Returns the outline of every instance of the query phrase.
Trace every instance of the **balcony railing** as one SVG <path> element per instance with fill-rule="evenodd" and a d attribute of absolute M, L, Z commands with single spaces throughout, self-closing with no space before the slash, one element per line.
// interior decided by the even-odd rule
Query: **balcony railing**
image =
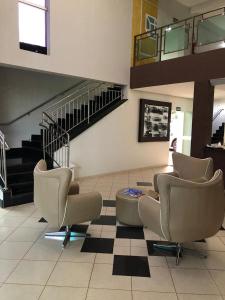
<path fill-rule="evenodd" d="M 156 29 L 152 31 L 146 32 L 135 36 L 134 41 L 134 60 L 133 64 L 134 66 L 171 59 L 174 58 L 208 51 L 220 48 L 225 48 L 225 8 L 221 8 L 180 21 Z"/>

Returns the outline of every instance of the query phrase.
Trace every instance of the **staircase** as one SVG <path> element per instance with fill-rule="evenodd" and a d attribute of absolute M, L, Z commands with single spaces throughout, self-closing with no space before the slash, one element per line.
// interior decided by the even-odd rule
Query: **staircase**
<path fill-rule="evenodd" d="M 225 123 L 222 123 L 222 124 L 216 131 L 213 135 L 211 139 L 211 144 L 215 144 L 220 142 L 222 145 L 224 141 L 224 125 Z"/>
<path fill-rule="evenodd" d="M 122 90 L 121 86 L 104 83 L 97 82 L 84 84 L 75 91 L 69 91 L 59 100 L 51 106 L 43 113 L 43 117 L 40 125 L 42 128 L 39 135 L 31 135 L 31 140 L 27 141 L 22 141 L 21 148 L 12 148 L 6 151 L 6 175 L 6 187 L 0 179 L 0 188 L 3 192 L 0 198 L 0 206 L 5 207 L 33 202 L 33 170 L 36 164 L 40 159 L 44 158 L 47 162 L 49 169 L 62 166 L 69 167 L 69 142 L 125 102 L 122 96 Z"/>

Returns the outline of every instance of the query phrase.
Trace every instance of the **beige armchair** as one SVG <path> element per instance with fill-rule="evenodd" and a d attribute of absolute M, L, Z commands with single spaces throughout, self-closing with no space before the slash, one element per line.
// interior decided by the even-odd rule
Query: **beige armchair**
<path fill-rule="evenodd" d="M 175 248 L 177 255 L 177 263 L 179 262 L 179 258 L 182 250 L 182 243 L 195 241 L 210 237 L 216 234 L 219 230 L 223 222 L 225 209 L 225 200 L 223 182 L 223 174 L 221 170 L 217 170 L 214 175 L 209 181 L 202 183 L 193 182 L 165 174 L 158 175 L 158 182 L 160 201 L 157 201 L 149 196 L 144 196 L 139 199 L 139 215 L 144 225 L 157 234 L 168 241 L 175 243 Z"/>
<path fill-rule="evenodd" d="M 94 192 L 79 194 L 79 186 L 76 182 L 71 182 L 72 172 L 69 168 L 61 168 L 53 169 L 48 171 L 45 160 L 40 160 L 34 170 L 34 201 L 35 205 L 40 211 L 42 215 L 48 222 L 51 227 L 61 228 L 62 226 L 66 226 L 66 232 L 58 232 L 46 233 L 46 238 L 59 239 L 63 240 L 63 246 L 65 247 L 70 240 L 87 236 L 84 234 L 71 232 L 70 227 L 74 224 L 82 223 L 88 221 L 99 218 L 102 206 L 102 198 L 100 194 L 96 192 Z"/>
<path fill-rule="evenodd" d="M 167 174 L 178 177 L 183 179 L 190 180 L 196 182 L 202 182 L 207 181 L 211 179 L 213 175 L 213 162 L 212 158 L 201 159 L 188 156 L 181 153 L 175 152 L 172 155 L 174 172 L 167 173 Z M 159 174 L 155 174 L 154 179 L 154 188 L 157 193 L 158 191 L 158 186 L 157 179 Z"/>

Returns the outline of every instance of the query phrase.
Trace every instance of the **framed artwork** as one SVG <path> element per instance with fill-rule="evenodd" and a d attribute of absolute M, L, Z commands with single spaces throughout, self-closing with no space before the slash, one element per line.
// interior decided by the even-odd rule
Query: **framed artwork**
<path fill-rule="evenodd" d="M 139 131 L 138 142 L 162 141 L 169 141 L 170 137 L 170 131 L 171 109 L 171 103 L 144 99 L 140 99 L 139 123 Z"/>

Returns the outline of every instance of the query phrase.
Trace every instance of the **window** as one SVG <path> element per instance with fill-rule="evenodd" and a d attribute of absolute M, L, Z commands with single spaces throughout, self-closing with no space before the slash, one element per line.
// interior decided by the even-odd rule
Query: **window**
<path fill-rule="evenodd" d="M 147 31 L 151 31 L 156 29 L 157 27 L 157 22 L 156 18 L 150 15 L 146 14 L 145 23 L 145 30 Z"/>
<path fill-rule="evenodd" d="M 47 12 L 48 12 L 46 4 L 46 0 L 19 0 L 19 40 L 21 49 L 35 52 L 45 54 L 47 54 L 47 24 L 46 20 L 47 18 Z"/>

